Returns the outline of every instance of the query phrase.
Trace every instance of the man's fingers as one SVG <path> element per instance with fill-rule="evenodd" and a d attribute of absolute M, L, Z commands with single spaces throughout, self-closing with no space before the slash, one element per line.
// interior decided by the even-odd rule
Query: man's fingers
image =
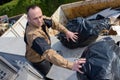
<path fill-rule="evenodd" d="M 81 58 L 77 60 L 81 61 L 86 61 L 86 59 L 84 58 Z"/>
<path fill-rule="evenodd" d="M 69 38 L 67 36 L 67 40 L 69 43 Z"/>
<path fill-rule="evenodd" d="M 81 71 L 80 68 L 82 68 L 81 64 L 80 66 L 79 64 L 77 71 L 82 74 L 85 73 Z"/>
<path fill-rule="evenodd" d="M 66 36 L 67 38 L 68 43 L 70 38 L 73 42 L 77 42 L 76 41 L 78 38 L 77 34 L 79 33 L 74 32 L 76 33 L 69 32 L 70 34 Z"/>
<path fill-rule="evenodd" d="M 71 38 L 73 42 L 76 42 L 74 38 Z"/>
<path fill-rule="evenodd" d="M 71 36 L 72 41 L 75 42 L 76 42 L 76 41 L 78 38 L 77 34 L 76 36 L 75 34 L 72 38 Z"/>
<path fill-rule="evenodd" d="M 74 34 L 73 38 L 75 39 L 79 39 L 78 38 L 77 34 L 79 33 L 74 33 Z"/>
<path fill-rule="evenodd" d="M 76 63 L 81 64 L 86 62 L 86 59 L 84 58 L 82 58 L 76 61 L 78 62 Z"/>
<path fill-rule="evenodd" d="M 85 73 L 83 72 L 78 69 L 77 71 L 82 74 Z"/>
<path fill-rule="evenodd" d="M 75 33 L 75 35 L 79 33 L 75 32 L 74 35 Z"/>
<path fill-rule="evenodd" d="M 82 68 L 81 64 L 80 66 L 79 64 L 78 68 Z"/>
<path fill-rule="evenodd" d="M 72 70 L 78 71 L 78 72 L 83 74 L 85 72 L 83 72 L 79 69 L 82 68 L 82 63 L 83 65 L 86 61 L 86 59 L 85 58 L 81 58 L 77 60 L 74 62 L 74 64 Z"/>
<path fill-rule="evenodd" d="M 76 39 L 77 41 L 78 37 L 77 35 L 76 35 L 74 35 L 74 39 Z"/>

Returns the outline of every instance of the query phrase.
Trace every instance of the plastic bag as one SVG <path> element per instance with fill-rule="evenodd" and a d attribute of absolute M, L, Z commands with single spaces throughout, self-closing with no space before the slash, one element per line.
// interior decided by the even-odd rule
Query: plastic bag
<path fill-rule="evenodd" d="M 86 46 L 95 41 L 98 36 L 99 35 L 101 31 L 105 29 L 105 30 L 109 30 L 110 29 L 110 25 L 109 21 L 110 23 L 109 19 L 105 19 L 93 20 L 89 20 L 79 17 L 77 18 L 76 18 L 72 20 L 69 21 L 66 26 L 67 29 L 73 32 L 77 32 L 78 33 L 77 37 L 78 35 L 78 40 L 77 38 L 76 42 L 71 41 L 73 40 L 67 41 L 65 34 L 63 33 L 58 34 L 58 38 L 61 42 L 62 44 L 68 48 L 72 49 L 80 47 L 82 47 Z"/>
<path fill-rule="evenodd" d="M 86 62 L 87 63 L 83 64 L 83 66 L 81 70 L 85 73 L 83 74 L 81 74 L 77 72 L 77 74 L 78 80 L 120 80 L 120 47 L 116 45 L 113 39 L 109 37 L 105 37 L 107 38 L 104 38 L 88 46 L 84 52 L 83 53 L 81 57 L 84 58 L 86 58 Z"/>

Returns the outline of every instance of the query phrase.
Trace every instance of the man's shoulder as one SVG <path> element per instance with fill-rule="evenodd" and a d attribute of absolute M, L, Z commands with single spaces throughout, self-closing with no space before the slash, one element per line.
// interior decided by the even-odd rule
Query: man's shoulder
<path fill-rule="evenodd" d="M 51 19 L 53 18 L 43 15 L 43 19 Z"/>
<path fill-rule="evenodd" d="M 45 24 L 48 28 L 52 27 L 52 19 L 49 17 L 44 16 L 43 19 Z"/>

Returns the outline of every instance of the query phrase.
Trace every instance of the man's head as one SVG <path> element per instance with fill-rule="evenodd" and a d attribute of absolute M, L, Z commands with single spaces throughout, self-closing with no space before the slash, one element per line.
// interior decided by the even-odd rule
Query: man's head
<path fill-rule="evenodd" d="M 33 25 L 38 26 L 38 27 L 43 25 L 43 16 L 42 11 L 40 7 L 35 5 L 31 5 L 33 6 L 29 6 L 27 9 L 28 22 L 32 24 Z"/>

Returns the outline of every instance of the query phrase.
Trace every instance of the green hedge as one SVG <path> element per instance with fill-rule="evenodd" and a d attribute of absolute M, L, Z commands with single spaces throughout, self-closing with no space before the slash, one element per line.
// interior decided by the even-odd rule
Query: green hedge
<path fill-rule="evenodd" d="M 26 7 L 27 7 L 32 4 L 36 4 L 40 6 L 42 8 L 43 12 L 43 14 L 48 15 L 46 16 L 51 16 L 56 9 L 62 4 L 74 2 L 79 0 L 12 0 L 12 1 L 3 5 L 0 5 L 0 17 L 1 15 L 5 15 L 5 14 L 9 16 L 9 17 L 24 13 L 26 13 Z"/>
<path fill-rule="evenodd" d="M 18 0 L 14 0 L 10 2 L 0 6 L 0 15 L 3 15 L 8 14 L 6 15 L 11 16 L 15 15 L 15 12 L 14 11 L 17 4 Z"/>

